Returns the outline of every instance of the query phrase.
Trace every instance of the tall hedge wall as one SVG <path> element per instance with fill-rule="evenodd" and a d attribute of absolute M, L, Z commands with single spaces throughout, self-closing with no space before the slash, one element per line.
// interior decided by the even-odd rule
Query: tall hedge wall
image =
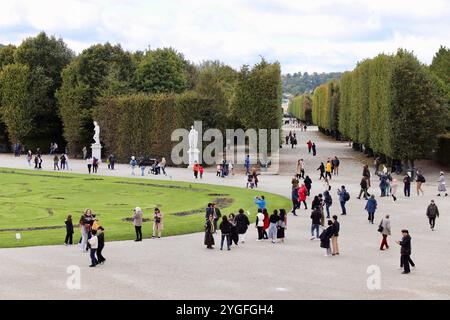
<path fill-rule="evenodd" d="M 450 167 L 450 133 L 446 133 L 448 134 L 443 134 L 438 136 L 438 147 L 436 155 L 436 159 L 443 165 Z"/>
<path fill-rule="evenodd" d="M 131 155 L 140 156 L 149 156 L 157 158 L 165 157 L 169 164 L 172 147 L 178 142 L 171 142 L 171 132 L 178 128 L 189 129 L 195 120 L 203 121 L 203 130 L 215 126 L 221 117 L 216 117 L 219 113 L 212 99 L 205 98 L 193 92 L 187 92 L 182 94 L 155 94 L 151 95 L 141 94 L 135 94 L 101 99 L 100 104 L 94 108 L 94 116 L 102 129 L 101 138 L 105 148 L 104 157 L 113 152 L 119 161 L 127 161 Z"/>
<path fill-rule="evenodd" d="M 312 100 L 312 120 L 321 130 L 332 134 L 336 131 L 342 136 L 372 151 L 389 159 L 399 159 L 412 162 L 416 159 L 428 157 L 436 146 L 437 140 L 436 136 L 444 130 L 445 126 L 449 122 L 445 105 L 445 100 L 427 68 L 417 60 L 413 54 L 405 50 L 399 49 L 396 55 L 389 55 L 381 54 L 372 59 L 366 59 L 359 63 L 353 71 L 344 73 L 339 82 L 328 82 L 316 88 Z"/>
<path fill-rule="evenodd" d="M 305 94 L 297 96 L 290 100 L 288 108 L 288 112 L 294 116 L 295 117 L 307 123 L 312 123 L 312 103 L 311 96 L 308 94 Z"/>

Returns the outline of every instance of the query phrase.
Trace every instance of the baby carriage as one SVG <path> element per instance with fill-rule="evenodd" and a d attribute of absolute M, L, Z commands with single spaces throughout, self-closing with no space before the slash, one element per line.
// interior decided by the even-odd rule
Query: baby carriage
<path fill-rule="evenodd" d="M 251 174 L 249 174 L 248 177 L 247 184 L 247 188 L 251 187 L 249 188 L 253 189 L 255 186 L 254 176 Z"/>

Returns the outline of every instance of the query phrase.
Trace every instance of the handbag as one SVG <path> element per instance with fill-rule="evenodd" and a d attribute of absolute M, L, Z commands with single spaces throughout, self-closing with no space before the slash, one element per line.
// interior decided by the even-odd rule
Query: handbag
<path fill-rule="evenodd" d="M 379 233 L 383 232 L 384 229 L 382 225 L 383 221 L 383 219 L 380 223 L 379 227 L 378 228 L 378 232 L 381 232 Z"/>

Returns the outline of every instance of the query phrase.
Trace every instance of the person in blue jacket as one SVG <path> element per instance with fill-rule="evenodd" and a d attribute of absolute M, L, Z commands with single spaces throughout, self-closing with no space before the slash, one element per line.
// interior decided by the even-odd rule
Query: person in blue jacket
<path fill-rule="evenodd" d="M 365 209 L 368 213 L 368 220 L 373 224 L 374 219 L 374 215 L 377 208 L 377 201 L 375 200 L 375 196 L 372 194 L 366 204 Z"/>
<path fill-rule="evenodd" d="M 263 196 L 258 197 L 258 196 L 254 198 L 254 203 L 258 205 L 258 209 L 262 209 L 261 210 L 266 208 L 266 204 L 265 197 Z"/>
<path fill-rule="evenodd" d="M 250 173 L 250 156 L 248 155 L 246 155 L 245 162 L 244 166 L 245 166 L 246 171 L 246 175 L 249 175 Z"/>

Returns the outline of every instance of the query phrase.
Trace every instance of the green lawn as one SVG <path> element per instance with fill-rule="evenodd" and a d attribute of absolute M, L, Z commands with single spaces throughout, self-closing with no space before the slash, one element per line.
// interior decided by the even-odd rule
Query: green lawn
<path fill-rule="evenodd" d="M 256 206 L 253 202 L 253 197 L 261 192 L 251 190 L 202 184 L 155 180 L 104 177 L 79 174 L 44 172 L 0 168 L 0 247 L 10 247 L 63 244 L 65 234 L 64 222 L 67 215 L 72 214 L 75 225 L 85 208 L 91 208 L 96 214 L 105 230 L 108 241 L 117 240 L 134 239 L 134 229 L 131 222 L 123 220 L 132 215 L 132 209 L 139 205 L 144 211 L 144 218 L 152 218 L 153 208 L 157 205 L 165 216 L 165 225 L 164 236 L 203 231 L 204 209 L 208 202 L 219 201 L 223 214 L 228 214 L 242 208 L 251 212 L 251 221 L 255 220 Z M 286 198 L 272 194 L 264 193 L 268 202 L 268 209 L 289 208 L 291 202 Z M 152 222 L 144 222 L 143 231 L 145 238 L 151 236 Z M 75 227 L 74 241 L 78 242 L 80 234 L 79 228 Z M 16 241 L 17 232 L 21 233 L 21 240 Z M 44 228 L 35 230 L 21 230 L 30 228 Z"/>

